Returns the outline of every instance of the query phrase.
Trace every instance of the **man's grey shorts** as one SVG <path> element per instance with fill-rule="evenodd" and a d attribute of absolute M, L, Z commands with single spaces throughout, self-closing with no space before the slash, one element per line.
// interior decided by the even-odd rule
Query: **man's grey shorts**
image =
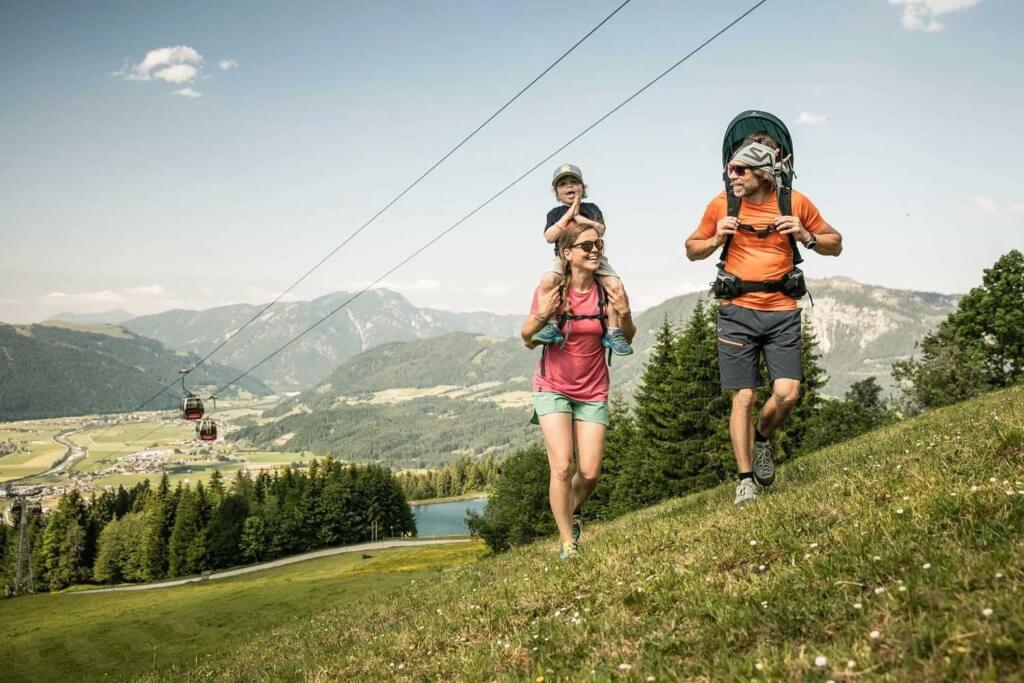
<path fill-rule="evenodd" d="M 735 304 L 724 304 L 719 309 L 717 326 L 718 350 L 721 384 L 723 389 L 737 389 L 758 387 L 763 384 L 759 369 L 759 359 L 762 352 L 772 382 L 781 378 L 802 380 L 801 352 L 802 348 L 801 321 L 801 309 L 789 311 L 763 311 L 746 308 Z"/>

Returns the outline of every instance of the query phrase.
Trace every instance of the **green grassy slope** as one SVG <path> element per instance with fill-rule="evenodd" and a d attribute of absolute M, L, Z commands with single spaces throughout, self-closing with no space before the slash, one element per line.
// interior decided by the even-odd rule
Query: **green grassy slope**
<path fill-rule="evenodd" d="M 443 546 L 370 551 L 368 560 L 355 553 L 324 558 L 209 583 L 144 591 L 90 595 L 42 594 L 0 601 L 0 656 L 2 681 L 120 680 L 174 665 L 189 665 L 218 660 L 254 639 L 331 609 L 347 611 L 352 601 L 368 596 L 381 596 L 412 581 L 429 582 L 443 569 L 474 561 L 483 552 L 481 543 L 462 543 Z"/>
<path fill-rule="evenodd" d="M 267 639 L 230 642 L 225 657 L 165 674 L 168 680 L 411 680 L 657 680 L 778 680 L 823 681 L 1022 680 L 1024 652 L 1024 386 L 936 412 L 804 457 L 781 468 L 777 492 L 740 511 L 733 508 L 731 486 L 726 485 L 586 529 L 580 561 L 558 563 L 552 541 L 545 541 L 348 608 L 300 619 Z"/>

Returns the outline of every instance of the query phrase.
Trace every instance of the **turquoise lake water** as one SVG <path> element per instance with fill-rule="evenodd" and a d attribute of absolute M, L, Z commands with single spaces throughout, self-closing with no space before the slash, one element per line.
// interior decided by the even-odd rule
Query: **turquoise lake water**
<path fill-rule="evenodd" d="M 465 521 L 466 513 L 471 510 L 481 514 L 487 502 L 487 498 L 478 498 L 445 503 L 423 504 L 411 506 L 415 519 L 419 537 L 428 537 L 452 535 L 461 535 L 469 533 Z"/>

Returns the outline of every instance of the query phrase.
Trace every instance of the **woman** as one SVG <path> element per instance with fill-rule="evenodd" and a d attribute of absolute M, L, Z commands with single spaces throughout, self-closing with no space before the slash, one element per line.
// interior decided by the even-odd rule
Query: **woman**
<path fill-rule="evenodd" d="M 558 242 L 559 254 L 564 270 L 563 284 L 542 296 L 535 290 L 529 318 L 522 324 L 521 335 L 528 349 L 535 346 L 531 339 L 549 319 L 560 318 L 565 342 L 562 346 L 550 345 L 543 350 L 533 382 L 535 407 L 532 422 L 541 426 L 550 465 L 549 500 L 561 541 L 560 558 L 564 560 L 576 556 L 581 526 L 578 517 L 578 509 L 596 487 L 603 459 L 608 420 L 609 376 L 602 339 L 608 308 L 617 313 L 623 333 L 630 343 L 636 331 L 625 292 L 606 292 L 599 287 L 595 275 L 600 265 L 604 244 L 595 228 L 570 223 Z M 576 456 L 575 475 L 573 471 L 574 452 Z"/>

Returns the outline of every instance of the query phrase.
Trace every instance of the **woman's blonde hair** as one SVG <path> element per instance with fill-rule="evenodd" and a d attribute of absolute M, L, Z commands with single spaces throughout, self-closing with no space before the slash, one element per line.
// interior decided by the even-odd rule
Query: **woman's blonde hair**
<path fill-rule="evenodd" d="M 565 256 L 565 250 L 571 250 L 580 235 L 589 230 L 597 230 L 591 226 L 583 225 L 573 222 L 570 227 L 563 231 L 557 243 L 558 249 L 558 254 L 562 267 L 562 281 L 560 285 L 561 314 L 574 315 L 568 297 L 571 278 L 571 262 Z"/>

